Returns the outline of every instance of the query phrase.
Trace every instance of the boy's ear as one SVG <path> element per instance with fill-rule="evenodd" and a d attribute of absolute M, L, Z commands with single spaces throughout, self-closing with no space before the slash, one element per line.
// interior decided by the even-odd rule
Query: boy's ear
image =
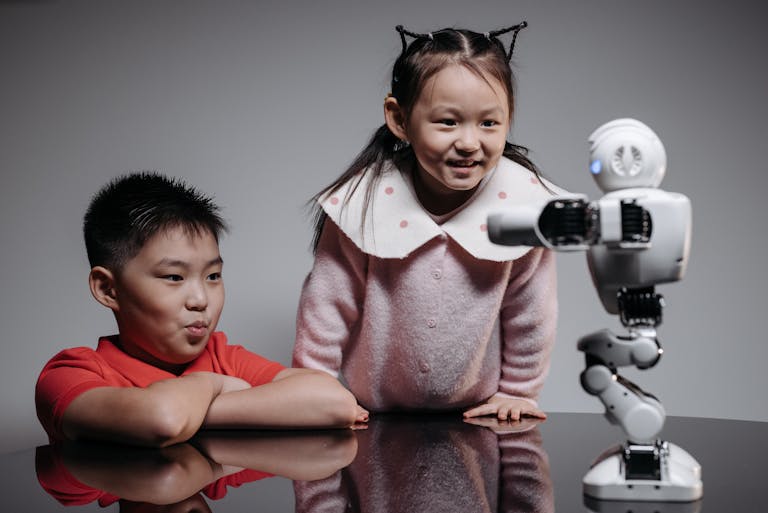
<path fill-rule="evenodd" d="M 89 287 L 94 298 L 101 304 L 113 310 L 118 310 L 117 295 L 115 289 L 115 280 L 112 271 L 102 266 L 94 266 L 89 273 Z"/>
<path fill-rule="evenodd" d="M 385 99 L 384 106 L 384 112 L 385 122 L 390 131 L 397 137 L 404 142 L 408 141 L 406 130 L 406 123 L 405 114 L 403 111 L 396 98 L 389 96 Z"/>

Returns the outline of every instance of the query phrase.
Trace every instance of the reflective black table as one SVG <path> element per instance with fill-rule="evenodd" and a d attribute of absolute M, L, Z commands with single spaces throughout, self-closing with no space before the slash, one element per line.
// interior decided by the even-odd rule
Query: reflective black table
<path fill-rule="evenodd" d="M 373 416 L 368 429 L 308 432 L 204 432 L 188 443 L 158 450 L 99 444 L 69 444 L 33 448 L 0 456 L 2 512 L 218 512 L 298 512 L 302 513 L 381 512 L 587 512 L 768 512 L 762 500 L 768 477 L 763 465 L 768 452 L 768 423 L 676 417 L 669 418 L 662 435 L 694 455 L 703 467 L 704 498 L 694 503 L 664 504 L 596 502 L 582 496 L 581 479 L 594 457 L 621 440 L 619 431 L 598 414 L 550 413 L 547 422 L 499 423 L 488 418 L 476 425 L 463 422 L 459 414 Z"/>

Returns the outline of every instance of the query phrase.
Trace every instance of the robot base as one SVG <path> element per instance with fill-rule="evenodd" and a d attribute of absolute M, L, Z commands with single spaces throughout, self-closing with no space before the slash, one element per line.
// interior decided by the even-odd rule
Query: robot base
<path fill-rule="evenodd" d="M 638 445 L 628 444 L 610 449 L 598 458 L 583 479 L 583 491 L 585 495 L 595 499 L 640 502 L 689 502 L 701 499 L 703 492 L 700 464 L 687 452 L 675 444 L 661 441 L 651 445 Z"/>
<path fill-rule="evenodd" d="M 702 509 L 702 500 L 690 502 L 659 502 L 617 501 L 599 500 L 584 495 L 584 505 L 589 513 L 700 513 Z"/>

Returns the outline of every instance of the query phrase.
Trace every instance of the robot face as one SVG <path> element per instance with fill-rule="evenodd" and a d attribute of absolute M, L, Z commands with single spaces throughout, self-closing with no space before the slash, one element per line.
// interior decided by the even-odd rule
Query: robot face
<path fill-rule="evenodd" d="M 660 140 L 648 126 L 634 119 L 624 118 L 605 123 L 589 136 L 590 150 L 590 170 L 600 189 L 605 192 L 629 188 L 657 188 L 661 182 L 666 170 L 666 153 Z"/>

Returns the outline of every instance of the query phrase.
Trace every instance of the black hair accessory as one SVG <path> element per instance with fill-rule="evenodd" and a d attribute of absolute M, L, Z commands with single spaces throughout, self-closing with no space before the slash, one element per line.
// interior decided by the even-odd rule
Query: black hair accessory
<path fill-rule="evenodd" d="M 513 31 L 513 37 L 508 51 L 504 50 L 506 58 L 507 62 L 510 61 L 514 51 L 516 40 L 520 31 L 528 26 L 528 22 L 524 21 L 516 25 L 484 33 L 485 37 L 493 41 L 497 41 L 500 46 L 504 49 L 504 45 L 497 37 Z M 420 39 L 425 38 L 430 40 L 434 40 L 434 36 L 432 32 L 426 33 L 420 33 L 412 32 L 404 28 L 403 25 L 397 25 L 395 28 L 400 35 L 402 44 L 402 53 L 406 52 L 408 44 L 406 40 L 406 36 L 416 39 Z"/>
<path fill-rule="evenodd" d="M 513 26 L 486 33 L 486 37 L 492 40 L 498 40 L 498 36 L 502 35 L 509 32 L 513 32 L 513 37 L 507 54 L 506 55 L 508 63 L 511 60 L 518 35 L 520 31 L 528 26 L 528 22 L 525 21 Z"/>

